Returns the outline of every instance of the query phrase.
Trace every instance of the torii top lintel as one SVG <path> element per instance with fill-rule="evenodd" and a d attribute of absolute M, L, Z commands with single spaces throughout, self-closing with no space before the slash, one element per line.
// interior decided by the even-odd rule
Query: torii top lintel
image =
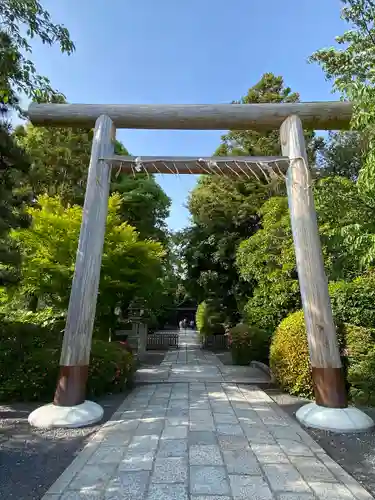
<path fill-rule="evenodd" d="M 286 118 L 291 115 L 299 116 L 305 129 L 330 130 L 348 129 L 352 113 L 352 105 L 348 102 L 336 101 L 331 102 L 266 103 L 256 104 L 157 104 L 153 105 L 121 104 L 42 104 L 32 103 L 28 110 L 28 117 L 34 125 L 66 127 L 74 126 L 79 127 L 93 127 L 97 118 L 101 115 L 108 115 L 113 121 L 116 128 L 141 129 L 224 130 L 226 129 L 263 131 L 267 130 L 278 129 Z"/>

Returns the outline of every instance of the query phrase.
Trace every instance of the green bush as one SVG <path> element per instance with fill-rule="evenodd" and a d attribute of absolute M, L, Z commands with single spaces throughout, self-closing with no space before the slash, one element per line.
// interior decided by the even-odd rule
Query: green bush
<path fill-rule="evenodd" d="M 270 351 L 270 365 L 273 373 L 280 387 L 292 394 L 308 397 L 313 396 L 313 390 L 305 325 L 303 311 L 298 311 L 282 321 L 273 336 Z M 371 371 L 375 366 L 375 330 L 350 324 L 341 324 L 337 331 L 339 345 L 342 355 L 342 361 L 349 393 L 353 401 L 362 404 L 366 402 L 375 403 L 375 375 Z"/>
<path fill-rule="evenodd" d="M 0 401 L 28 401 L 32 400 L 49 401 L 53 398 L 58 376 L 61 345 L 61 339 L 54 332 L 36 325 L 24 323 L 14 323 L 3 321 L 0 324 Z M 99 340 L 93 340 L 92 347 L 87 392 L 88 397 L 97 397 L 104 394 L 121 391 L 127 383 L 130 383 L 134 369 L 132 356 L 119 345 Z"/>
<path fill-rule="evenodd" d="M 206 336 L 225 333 L 224 320 L 224 316 L 214 304 L 210 302 L 203 302 L 198 305 L 196 316 L 196 322 L 197 328 L 200 334 L 201 338 L 205 338 Z"/>
<path fill-rule="evenodd" d="M 270 366 L 276 380 L 281 388 L 292 394 L 308 397 L 312 397 L 312 381 L 310 368 L 308 346 L 303 311 L 297 311 L 286 318 L 282 321 L 276 330 L 272 338 L 270 350 Z"/>
<path fill-rule="evenodd" d="M 337 323 L 348 323 L 359 326 L 368 327 L 375 327 L 375 310 L 374 306 L 375 300 L 375 278 L 372 274 L 361 276 L 350 282 L 343 281 L 330 283 L 329 288 L 333 312 Z"/>
<path fill-rule="evenodd" d="M 345 339 L 345 364 L 349 394 L 352 400 L 355 404 L 366 405 L 375 405 L 375 330 L 354 325 L 345 324 L 343 327 L 343 332 Z"/>
<path fill-rule="evenodd" d="M 204 331 L 206 320 L 206 311 L 207 305 L 206 307 L 206 302 L 202 302 L 198 305 L 196 313 L 196 324 L 197 328 L 200 333 Z"/>
<path fill-rule="evenodd" d="M 229 330 L 229 344 L 231 349 L 233 362 L 237 365 L 249 365 L 251 361 L 255 361 L 268 362 L 269 337 L 265 331 L 251 325 L 240 323 Z"/>
<path fill-rule="evenodd" d="M 350 384 L 350 396 L 355 404 L 371 406 L 375 406 L 375 348 L 373 348 L 360 360 L 359 360 L 354 364 L 349 367 L 348 374 L 348 380 Z"/>

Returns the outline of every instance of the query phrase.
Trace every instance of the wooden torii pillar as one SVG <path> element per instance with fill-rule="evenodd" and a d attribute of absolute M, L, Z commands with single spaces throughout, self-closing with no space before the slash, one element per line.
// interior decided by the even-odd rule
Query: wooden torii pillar
<path fill-rule="evenodd" d="M 29 417 L 29 423 L 38 426 L 81 426 L 99 420 L 103 414 L 100 406 L 85 400 L 85 387 L 88 370 L 92 333 L 98 289 L 110 180 L 110 165 L 114 151 L 114 126 L 123 128 L 220 130 L 227 129 L 264 131 L 280 128 L 283 154 L 290 160 L 287 179 L 288 195 L 298 271 L 309 346 L 316 401 L 301 408 L 297 413 L 299 420 L 308 426 L 343 432 L 366 430 L 373 426 L 372 420 L 365 414 L 355 408 L 348 408 L 340 357 L 330 303 L 320 243 L 302 128 L 322 130 L 348 128 L 353 106 L 347 102 L 307 103 L 195 105 L 108 105 L 32 104 L 29 109 L 29 117 L 34 125 L 92 127 L 95 123 L 95 129 L 76 264 L 61 357 L 61 369 L 54 403 L 37 409 Z"/>
<path fill-rule="evenodd" d="M 348 403 L 344 376 L 330 300 L 317 221 L 312 189 L 312 181 L 308 163 L 302 123 L 298 116 L 292 114 L 282 123 L 280 130 L 280 139 L 283 155 L 289 157 L 290 165 L 287 174 L 287 190 L 298 275 L 308 341 L 313 384 L 316 403 L 309 404 L 301 408 L 296 415 L 299 420 L 307 426 L 341 432 L 350 432 L 370 429 L 373 425 L 372 420 L 365 414 L 355 408 L 348 408 Z"/>
<path fill-rule="evenodd" d="M 94 402 L 86 400 L 86 384 L 88 375 L 93 328 L 96 308 L 108 204 L 111 173 L 111 164 L 100 159 L 114 155 L 115 128 L 111 119 L 104 114 L 97 118 L 95 124 L 81 226 L 74 273 L 60 360 L 60 371 L 53 403 L 39 408 L 32 412 L 29 417 L 29 424 L 39 427 L 80 427 L 99 421 L 103 415 L 103 408 Z"/>
<path fill-rule="evenodd" d="M 334 408 L 347 408 L 347 398 L 341 360 L 333 318 L 328 290 L 328 284 L 325 272 L 322 252 L 312 191 L 312 181 L 309 169 L 301 120 L 296 116 L 290 116 L 283 123 L 280 130 L 282 153 L 290 158 L 290 165 L 287 175 L 287 191 L 298 274 L 308 340 L 316 404 Z"/>

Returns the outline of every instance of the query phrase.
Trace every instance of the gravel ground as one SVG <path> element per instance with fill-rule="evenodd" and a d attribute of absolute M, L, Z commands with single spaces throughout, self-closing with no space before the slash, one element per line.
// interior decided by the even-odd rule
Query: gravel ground
<path fill-rule="evenodd" d="M 29 413 L 38 407 L 41 403 L 21 403 L 9 405 L 0 405 L 0 500 L 16 499 L 21 500 L 39 500 L 85 445 L 91 435 L 97 431 L 111 416 L 129 393 L 128 391 L 118 394 L 107 396 L 98 401 L 104 409 L 104 418 L 99 424 L 79 429 L 42 430 L 30 428 L 27 420 Z M 142 364 L 147 365 L 160 365 L 166 352 L 153 352 L 148 352 Z"/>
<path fill-rule="evenodd" d="M 12 499 L 23 500 L 39 500 L 85 445 L 87 441 L 114 412 L 128 394 L 124 393 L 108 396 L 98 401 L 104 407 L 104 420 L 99 424 L 79 429 L 66 429 L 46 430 L 34 429 L 30 427 L 27 421 L 28 414 L 40 405 L 36 403 L 4 405 L 0 407 L 0 500 Z"/>
<path fill-rule="evenodd" d="M 357 434 L 337 434 L 329 432 L 305 428 L 312 438 L 338 463 L 373 495 L 375 496 L 375 431 Z M 265 391 L 291 416 L 295 417 L 295 412 L 308 401 L 285 394 L 276 389 L 270 389 Z M 375 408 L 361 408 L 367 413 L 375 420 Z"/>
<path fill-rule="evenodd" d="M 9 405 L 0 405 L 0 500 L 16 499 L 21 500 L 39 500 L 48 489 L 82 449 L 92 434 L 96 432 L 104 422 L 108 420 L 125 398 L 129 391 L 118 394 L 107 396 L 98 401 L 104 409 L 104 418 L 99 424 L 79 429 L 42 430 L 30 428 L 27 420 L 29 413 L 38 407 L 41 403 L 20 403 Z M 148 352 L 142 364 L 147 365 L 160 365 L 166 352 L 154 352 Z"/>

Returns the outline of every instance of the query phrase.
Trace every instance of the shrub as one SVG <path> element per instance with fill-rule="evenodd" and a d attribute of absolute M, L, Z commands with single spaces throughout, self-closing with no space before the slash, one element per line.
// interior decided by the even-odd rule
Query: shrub
<path fill-rule="evenodd" d="M 61 347 L 61 341 L 53 331 L 30 324 L 5 322 L 0 323 L 0 401 L 27 401 L 31 400 L 50 401 L 55 391 L 59 368 L 59 362 Z M 88 397 L 97 397 L 104 394 L 123 390 L 124 386 L 131 381 L 134 368 L 132 356 L 119 345 L 99 340 L 94 340 L 92 346 L 92 353 L 90 363 L 87 391 Z"/>
<path fill-rule="evenodd" d="M 26 329 L 30 328 L 35 330 L 35 327 L 40 330 L 40 326 L 46 332 L 54 333 L 60 337 L 62 334 L 65 326 L 66 316 L 64 312 L 54 310 L 53 308 L 47 307 L 39 311 L 35 312 L 19 308 L 12 309 L 12 303 L 9 303 L 1 309 L 3 321 L 10 323 L 19 325 L 24 324 L 24 328 Z"/>
<path fill-rule="evenodd" d="M 375 399 L 375 330 L 347 324 L 343 326 L 343 333 L 345 337 L 345 365 L 350 398 L 354 403 L 364 405 L 375 405 Z"/>
<path fill-rule="evenodd" d="M 209 335 L 221 334 L 225 334 L 224 321 L 224 316 L 214 304 L 210 302 L 203 302 L 198 305 L 196 316 L 196 324 L 200 334 L 201 338 L 203 338 Z"/>
<path fill-rule="evenodd" d="M 280 323 L 273 336 L 270 349 L 270 367 L 277 381 L 281 388 L 292 394 L 308 397 L 312 396 L 312 381 L 310 368 L 308 346 L 304 318 L 303 311 L 297 311 L 286 318 Z"/>
<path fill-rule="evenodd" d="M 333 312 L 337 323 L 348 323 L 359 326 L 368 327 L 375 327 L 375 310 L 374 306 L 375 298 L 375 277 L 372 275 L 366 275 L 357 278 L 350 282 L 343 281 L 330 283 L 329 288 Z"/>
<path fill-rule="evenodd" d="M 375 348 L 372 348 L 367 355 L 353 365 L 349 367 L 348 374 L 348 380 L 350 384 L 350 396 L 354 403 L 362 405 L 375 406 Z"/>
<path fill-rule="evenodd" d="M 198 305 L 196 313 L 196 325 L 199 332 L 203 331 L 205 327 L 206 317 L 206 302 L 202 302 Z"/>
<path fill-rule="evenodd" d="M 313 390 L 309 358 L 308 345 L 303 313 L 299 310 L 282 321 L 273 336 L 270 351 L 270 365 L 274 375 L 281 388 L 292 394 L 308 397 L 313 396 Z M 371 371 L 375 366 L 375 350 L 374 346 L 375 330 L 350 324 L 341 324 L 337 332 L 339 345 L 342 355 L 342 361 L 349 393 L 354 402 L 362 403 L 366 401 L 375 403 L 375 376 Z"/>
<path fill-rule="evenodd" d="M 256 361 L 267 362 L 268 358 L 269 337 L 265 331 L 251 325 L 240 323 L 229 330 L 229 344 L 231 349 L 233 362 L 238 365 L 249 365 L 250 362 L 256 360 Z"/>

